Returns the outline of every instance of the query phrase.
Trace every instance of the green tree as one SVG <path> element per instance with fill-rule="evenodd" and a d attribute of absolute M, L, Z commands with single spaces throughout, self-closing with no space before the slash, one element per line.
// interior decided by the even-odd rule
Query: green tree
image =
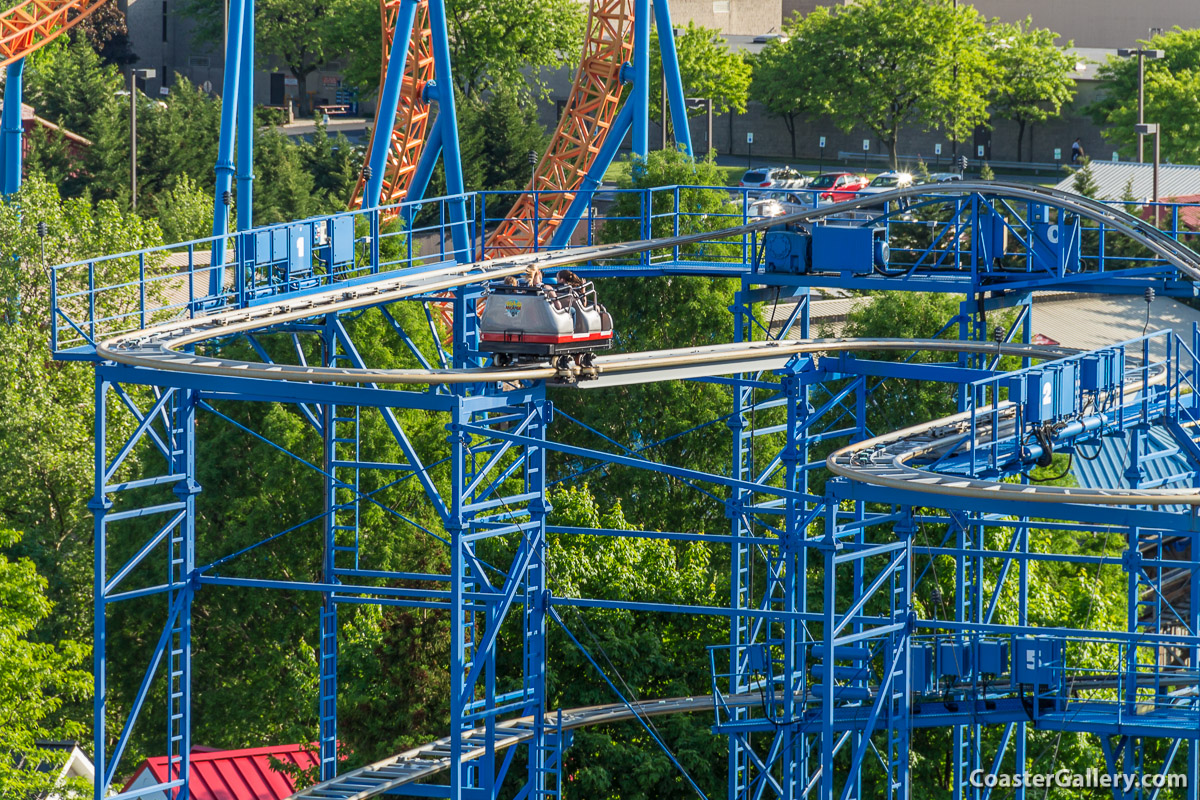
<path fill-rule="evenodd" d="M 1075 168 L 1064 166 L 1062 170 L 1072 177 L 1072 191 L 1081 196 L 1096 199 L 1105 199 L 1098 197 L 1100 187 L 1091 168 L 1091 158 L 1084 157 L 1081 161 L 1079 167 Z"/>
<path fill-rule="evenodd" d="M 255 7 L 255 30 L 256 52 L 262 60 L 277 56 L 300 85 L 299 106 L 301 113 L 309 112 L 309 96 L 305 90 L 307 77 L 341 54 L 346 44 L 339 36 L 341 29 L 340 16 L 348 5 L 344 0 L 257 0 Z M 184 0 L 181 10 L 197 22 L 196 35 L 199 40 L 219 45 L 224 34 L 226 4 L 215 0 Z M 376 20 L 380 14 L 376 5 Z"/>
<path fill-rule="evenodd" d="M 1145 60 L 1145 119 L 1160 124 L 1162 159 L 1178 163 L 1200 163 L 1200 109 L 1194 99 L 1200 94 L 1200 29 L 1185 30 L 1177 27 L 1142 44 L 1147 47 L 1164 50 L 1164 59 Z M 1124 158 L 1136 158 L 1137 142 L 1134 127 L 1137 121 L 1137 59 L 1110 58 L 1098 72 L 1103 85 L 1101 98 L 1086 109 L 1100 127 L 1105 138 L 1114 143 Z"/>
<path fill-rule="evenodd" d="M 521 0 L 447 0 L 446 9 L 455 84 L 461 93 L 470 99 L 478 99 L 489 92 L 506 89 L 544 93 L 547 88 L 540 72 L 576 63 L 581 50 L 585 16 L 583 6 L 574 0 L 542 0 L 532 3 Z M 366 92 L 377 90 L 382 68 L 382 30 L 378 3 L 374 0 L 342 0 L 344 10 L 336 23 L 342 47 L 349 59 L 346 76 L 348 82 Z"/>
<path fill-rule="evenodd" d="M 1023 145 L 1026 129 L 1031 123 L 1040 122 L 1058 116 L 1063 105 L 1071 101 L 1076 89 L 1074 75 L 1075 58 L 1066 51 L 1074 44 L 1069 40 L 1063 49 L 1054 44 L 1058 35 L 1046 29 L 1033 27 L 1031 17 L 1022 22 L 993 24 L 991 32 L 995 46 L 994 56 L 999 72 L 991 100 L 993 112 L 1016 122 L 1018 126 L 1017 145 L 1017 161 L 1023 160 Z"/>
<path fill-rule="evenodd" d="M 845 132 L 861 126 L 871 132 L 888 148 L 894 169 L 898 169 L 898 144 L 902 130 L 911 125 L 942 128 L 953 139 L 961 141 L 978 124 L 987 120 L 987 94 L 996 73 L 984 20 L 972 5 L 952 6 L 948 0 L 865 0 L 833 11 L 821 6 L 791 26 L 785 46 L 795 51 L 793 79 L 804 93 L 804 110 L 808 115 L 825 114 Z"/>
<path fill-rule="evenodd" d="M 513 190 L 526 188 L 530 178 L 529 152 L 543 153 L 547 143 L 547 136 L 538 119 L 536 104 L 515 90 L 504 89 L 486 97 L 464 99 L 459 107 L 460 143 L 465 185 L 471 190 Z M 443 172 L 439 177 L 439 191 L 444 191 Z"/>
<path fill-rule="evenodd" d="M 172 243 L 204 238 L 211 234 L 213 205 L 211 194 L 202 189 L 184 172 L 170 186 L 156 197 L 155 214 L 162 229 L 164 242 Z"/>
<path fill-rule="evenodd" d="M 0 495 L 0 526 L 24 530 L 25 538 L 16 551 L 32 558 L 49 582 L 50 599 L 58 605 L 50 630 L 52 635 L 87 641 L 91 630 L 91 519 L 86 504 L 92 490 L 93 449 L 92 372 L 87 366 L 53 361 L 49 348 L 49 278 L 42 266 L 156 245 L 162 240 L 155 222 L 121 212 L 111 200 L 94 205 L 82 199 L 61 200 L 56 188 L 37 176 L 31 176 L 12 199 L 0 205 L 0 234 L 15 259 L 0 272 L 0 297 L 10 299 L 6 324 L 0 324 L 0 364 L 5 365 L 0 387 L 0 471 L 5 477 L 5 490 Z M 96 270 L 96 285 L 109 286 L 137 279 L 137 260 L 113 261 Z M 110 317 L 131 311 L 136 294 L 105 293 L 97 296 L 97 316 Z M 87 290 L 87 269 L 59 272 L 59 290 L 65 292 Z M 124 421 L 113 421 L 113 437 L 129 429 Z M 46 223 L 48 231 L 44 241 L 37 236 L 37 223 Z M 66 311 L 85 312 L 87 307 L 67 304 Z"/>
<path fill-rule="evenodd" d="M 752 98 L 764 106 L 769 114 L 781 118 L 790 135 L 792 157 L 797 155 L 796 127 L 798 119 L 803 115 L 813 116 L 818 110 L 810 102 L 806 88 L 796 77 L 796 67 L 794 61 L 799 51 L 796 46 L 789 46 L 789 39 L 777 38 L 770 41 L 758 55 L 751 60 L 753 78 L 750 88 Z M 784 28 L 791 33 L 791 25 L 798 24 L 794 22 Z"/>
<path fill-rule="evenodd" d="M 88 790 L 86 785 L 59 786 L 57 770 L 38 770 L 41 763 L 53 763 L 55 756 L 37 746 L 38 739 L 80 739 L 85 731 L 84 725 L 60 718 L 65 702 L 85 700 L 91 694 L 91 675 L 83 666 L 89 649 L 69 639 L 48 643 L 37 640 L 37 627 L 50 616 L 54 604 L 46 597 L 46 583 L 29 559 L 9 559 L 3 552 L 20 542 L 21 535 L 16 531 L 0 527 L 0 796 L 11 798 L 34 797 L 55 789 Z"/>
<path fill-rule="evenodd" d="M 712 98 L 714 115 L 730 112 L 745 113 L 751 87 L 751 67 L 742 53 L 729 51 L 721 31 L 700 26 L 689 20 L 687 25 L 675 39 L 680 75 L 685 97 Z M 662 112 L 662 81 L 652 79 L 650 89 L 650 112 L 652 119 Z M 657 30 L 652 34 L 650 48 L 650 75 L 660 75 L 662 69 Z M 692 109 L 687 112 L 689 116 L 700 114 L 702 109 Z"/>

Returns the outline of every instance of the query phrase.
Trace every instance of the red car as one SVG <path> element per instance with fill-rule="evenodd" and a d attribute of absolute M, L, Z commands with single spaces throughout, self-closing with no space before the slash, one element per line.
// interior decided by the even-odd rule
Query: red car
<path fill-rule="evenodd" d="M 866 177 L 847 172 L 823 173 L 806 187 L 806 190 L 818 192 L 819 201 L 827 203 L 847 201 L 854 198 L 856 192 L 866 187 L 869 182 Z"/>

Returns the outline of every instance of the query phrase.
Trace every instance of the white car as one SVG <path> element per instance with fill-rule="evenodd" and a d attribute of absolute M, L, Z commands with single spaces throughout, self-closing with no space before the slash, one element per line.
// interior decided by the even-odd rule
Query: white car
<path fill-rule="evenodd" d="M 743 176 L 739 184 L 739 188 L 744 188 L 771 191 L 784 191 L 802 188 L 810 182 L 810 178 L 789 166 L 777 167 L 764 167 L 749 169 Z M 758 192 L 752 192 L 751 196 L 756 196 Z"/>
<path fill-rule="evenodd" d="M 960 181 L 963 179 L 961 174 L 954 172 L 938 172 L 936 173 L 930 173 L 927 180 L 923 181 L 923 183 L 935 183 L 949 181 Z"/>
<path fill-rule="evenodd" d="M 864 188 L 859 191 L 860 195 L 876 194 L 913 185 L 914 181 L 913 177 L 910 173 L 904 172 L 889 171 L 880 174 L 875 178 Z"/>

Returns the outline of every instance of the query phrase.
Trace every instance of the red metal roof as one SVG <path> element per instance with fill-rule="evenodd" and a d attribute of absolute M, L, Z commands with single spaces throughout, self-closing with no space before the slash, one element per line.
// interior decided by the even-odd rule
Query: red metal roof
<path fill-rule="evenodd" d="M 271 757 L 286 764 L 294 764 L 304 771 L 318 765 L 318 755 L 310 746 L 297 744 L 237 750 L 211 750 L 194 748 L 190 755 L 190 800 L 281 800 L 293 794 L 296 788 L 291 777 L 271 769 Z M 146 759 L 124 787 L 129 788 L 143 772 L 149 770 L 156 783 L 167 781 L 167 758 L 163 756 Z"/>

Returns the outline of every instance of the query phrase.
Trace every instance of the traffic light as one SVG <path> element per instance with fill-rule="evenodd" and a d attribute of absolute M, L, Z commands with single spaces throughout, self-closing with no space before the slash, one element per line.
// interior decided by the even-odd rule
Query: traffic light
<path fill-rule="evenodd" d="M 966 155 L 960 155 L 957 159 L 957 165 L 961 173 L 965 173 L 968 167 L 969 161 Z"/>

